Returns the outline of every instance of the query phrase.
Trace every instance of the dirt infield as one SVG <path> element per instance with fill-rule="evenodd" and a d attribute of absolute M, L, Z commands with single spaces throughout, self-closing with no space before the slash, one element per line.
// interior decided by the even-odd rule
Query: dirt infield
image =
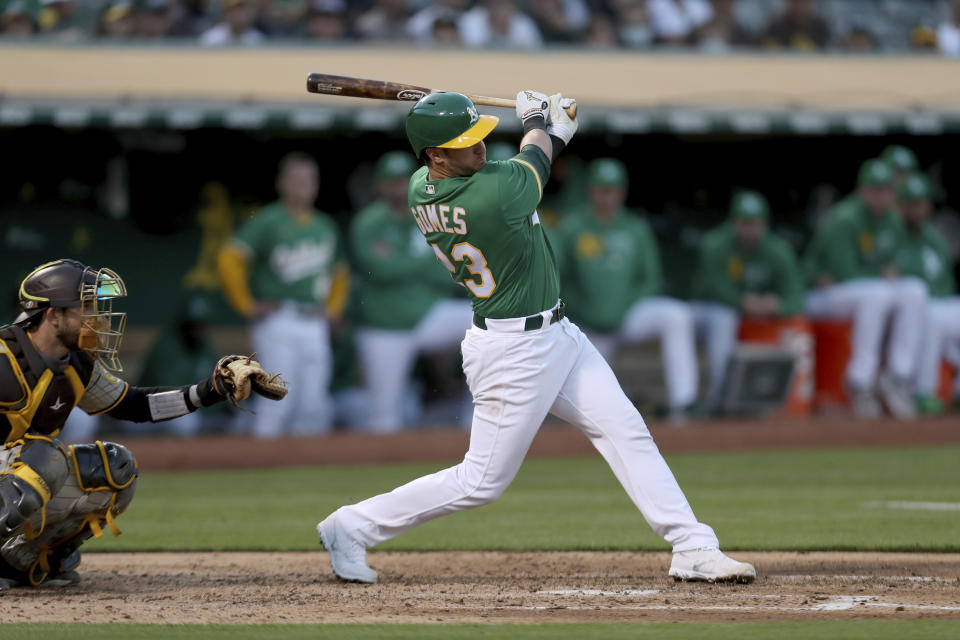
<path fill-rule="evenodd" d="M 82 584 L 70 587 L 12 590 L 0 598 L 5 622 L 279 623 L 309 622 L 454 623 L 464 622 L 687 621 L 713 622 L 833 619 L 879 619 L 960 618 L 960 554 L 792 553 L 753 552 L 736 555 L 757 565 L 761 577 L 752 585 L 678 583 L 666 577 L 670 554 L 613 552 L 500 553 L 496 552 L 372 553 L 371 565 L 380 570 L 383 582 L 377 585 L 342 584 L 330 572 L 326 552 L 309 553 L 226 553 L 88 554 L 84 560 Z"/>
<path fill-rule="evenodd" d="M 210 469 L 286 466 L 377 464 L 416 461 L 447 461 L 460 459 L 468 448 L 469 434 L 463 430 L 453 428 L 409 431 L 388 436 L 373 436 L 345 433 L 316 438 L 261 440 L 239 437 L 204 437 L 186 441 L 170 438 L 116 438 L 133 450 L 143 470 Z M 651 421 L 650 430 L 663 453 L 724 451 L 796 447 L 807 448 L 847 446 L 898 446 L 960 443 L 960 417 L 950 416 L 907 423 L 890 420 L 869 421 L 845 419 L 790 419 L 758 421 L 700 421 L 683 428 L 673 428 Z M 536 436 L 529 455 L 537 457 L 597 455 L 589 441 L 579 430 L 560 424 L 547 424 Z"/>
<path fill-rule="evenodd" d="M 747 552 L 734 555 L 756 564 L 761 576 L 753 585 L 679 584 L 666 576 L 670 553 L 588 552 L 372 552 L 369 563 L 381 572 L 381 585 L 342 584 L 333 577 L 325 551 L 310 553 L 86 553 L 80 585 L 59 588 L 15 589 L 0 597 L 3 622 L 276 623 L 343 622 L 388 623 L 690 621 L 711 622 L 834 619 L 960 618 L 960 554 Z M 192 440 L 119 438 L 134 449 L 144 471 L 327 464 L 358 464 L 459 459 L 467 447 L 468 433 L 456 430 L 413 432 L 374 438 L 342 433 L 315 439 L 260 441 L 231 437 Z M 960 424 L 956 418 L 912 423 L 825 420 L 701 423 L 682 429 L 650 427 L 664 453 L 790 447 L 885 446 L 960 443 Z M 548 426 L 537 436 L 530 454 L 534 456 L 596 455 L 584 435 L 570 428 Z"/>

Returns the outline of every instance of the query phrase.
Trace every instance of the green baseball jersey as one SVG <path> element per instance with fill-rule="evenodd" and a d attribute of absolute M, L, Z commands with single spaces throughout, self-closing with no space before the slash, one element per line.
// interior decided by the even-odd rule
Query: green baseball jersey
<path fill-rule="evenodd" d="M 924 223 L 917 233 L 908 232 L 904 234 L 904 239 L 897 256 L 897 265 L 901 274 L 921 278 L 926 282 L 931 298 L 941 298 L 954 295 L 956 287 L 947 245 L 942 236 L 930 223 Z"/>
<path fill-rule="evenodd" d="M 563 283 L 562 291 L 564 299 L 570 303 L 572 314 L 577 322 L 598 331 L 612 331 L 619 326 L 626 312 L 635 301 L 658 293 L 662 284 L 662 275 L 659 252 L 655 238 L 648 224 L 634 212 L 622 209 L 608 222 L 599 221 L 590 211 L 568 216 L 560 228 L 559 252 Z"/>
<path fill-rule="evenodd" d="M 384 201 L 378 200 L 359 212 L 352 222 L 349 233 L 350 247 L 359 284 L 353 304 L 357 321 L 363 326 L 385 329 L 405 330 L 412 329 L 437 301 L 451 295 L 453 286 L 449 277 L 437 267 L 435 253 L 423 240 L 423 236 L 414 221 L 404 212 L 399 216 L 392 212 Z"/>
<path fill-rule="evenodd" d="M 427 167 L 422 167 L 411 177 L 408 199 L 413 218 L 440 261 L 456 281 L 463 284 L 471 294 L 473 309 L 477 314 L 490 318 L 507 318 L 528 316 L 552 308 L 559 298 L 559 276 L 553 252 L 536 212 L 550 171 L 549 158 L 535 145 L 528 145 L 511 160 L 489 162 L 472 176 L 429 180 Z"/>
<path fill-rule="evenodd" d="M 895 263 L 896 256 L 903 239 L 903 228 L 899 216 L 892 210 L 879 219 L 871 214 L 862 200 L 854 194 L 837 203 L 817 230 L 804 258 L 804 272 L 810 284 L 816 284 L 822 274 L 838 282 L 859 278 L 881 277 L 885 268 Z"/>
<path fill-rule="evenodd" d="M 787 242 L 770 232 L 766 233 L 754 249 L 748 252 L 739 246 L 733 227 L 728 223 L 724 223 L 706 233 L 701 242 L 699 260 L 693 287 L 694 295 L 697 299 L 718 302 L 734 308 L 740 308 L 742 294 L 746 293 L 767 294 L 777 294 L 781 301 L 781 316 L 791 316 L 801 313 L 803 288 L 794 251 Z"/>
<path fill-rule="evenodd" d="M 319 211 L 305 224 L 298 223 L 282 202 L 276 202 L 265 207 L 253 218 L 238 228 L 233 240 L 234 244 L 247 254 L 250 271 L 250 287 L 252 295 L 258 300 L 291 301 L 321 305 L 325 304 L 331 288 L 334 270 L 340 250 L 337 227 L 331 218 Z"/>

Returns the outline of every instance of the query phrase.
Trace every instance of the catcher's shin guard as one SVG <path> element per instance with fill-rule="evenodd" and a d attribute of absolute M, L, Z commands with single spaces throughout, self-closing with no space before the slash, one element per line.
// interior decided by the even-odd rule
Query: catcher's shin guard
<path fill-rule="evenodd" d="M 47 524 L 42 534 L 33 538 L 23 535 L 7 540 L 0 548 L 0 572 L 9 573 L 2 568 L 3 563 L 15 570 L 20 581 L 25 584 L 38 585 L 74 569 L 80 562 L 79 547 L 91 537 L 101 537 L 104 528 L 109 528 L 115 536 L 121 533 L 114 520 L 129 506 L 135 492 L 138 470 L 134 456 L 126 447 L 113 443 L 99 441 L 93 444 L 70 446 L 71 473 L 63 489 L 51 499 L 47 512 Z"/>
<path fill-rule="evenodd" d="M 46 436 L 25 435 L 23 438 L 7 443 L 0 453 L 0 540 L 17 533 L 23 526 L 29 535 L 36 535 L 43 530 L 47 505 L 53 496 L 61 490 L 68 477 L 67 452 L 59 442 Z M 36 513 L 40 514 L 38 526 L 34 526 L 31 521 Z"/>

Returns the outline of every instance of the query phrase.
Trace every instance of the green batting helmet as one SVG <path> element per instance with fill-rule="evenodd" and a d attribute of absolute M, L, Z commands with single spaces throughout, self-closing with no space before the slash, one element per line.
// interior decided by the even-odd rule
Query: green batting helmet
<path fill-rule="evenodd" d="M 488 115 L 480 115 L 471 100 L 462 94 L 454 92 L 439 92 L 422 97 L 411 109 L 406 120 L 406 133 L 416 156 L 419 157 L 424 149 L 431 147 L 450 148 L 464 148 L 472 146 L 483 140 L 497 125 L 499 118 Z"/>

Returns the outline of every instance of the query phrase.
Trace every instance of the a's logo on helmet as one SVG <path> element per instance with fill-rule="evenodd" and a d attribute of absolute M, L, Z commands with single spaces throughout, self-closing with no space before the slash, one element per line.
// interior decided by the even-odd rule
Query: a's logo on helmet
<path fill-rule="evenodd" d="M 476 123 L 479 119 L 479 115 L 477 110 L 475 106 L 467 106 L 467 112 L 470 117 L 471 124 Z"/>
<path fill-rule="evenodd" d="M 406 89 L 407 90 L 402 90 L 397 93 L 397 100 L 404 101 L 417 101 L 429 94 L 422 91 Z"/>

